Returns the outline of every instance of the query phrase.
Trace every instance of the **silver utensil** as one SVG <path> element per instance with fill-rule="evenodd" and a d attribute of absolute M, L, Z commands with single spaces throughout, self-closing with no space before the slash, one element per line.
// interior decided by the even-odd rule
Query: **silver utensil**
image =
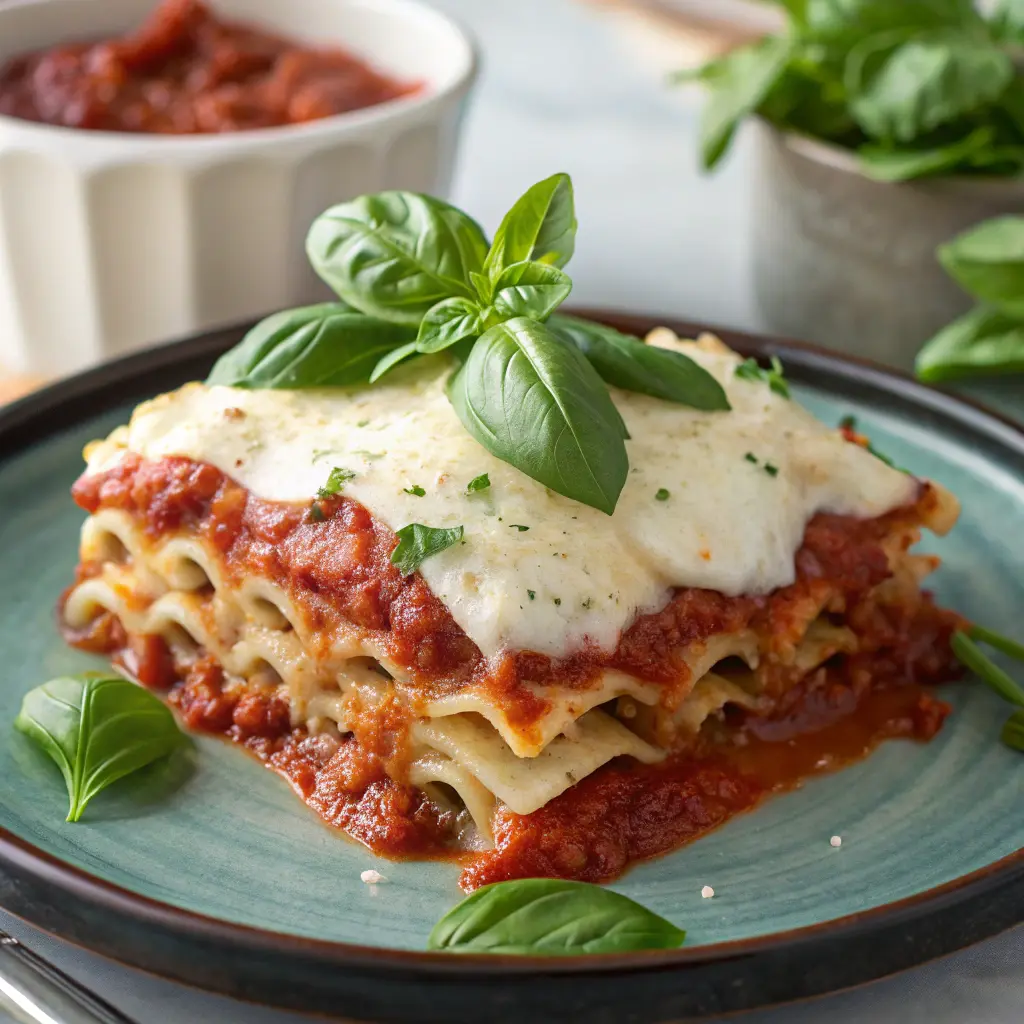
<path fill-rule="evenodd" d="M 130 1018 L 6 933 L 0 931 L 0 1011 L 5 1011 L 19 1024 L 136 1024 Z"/>

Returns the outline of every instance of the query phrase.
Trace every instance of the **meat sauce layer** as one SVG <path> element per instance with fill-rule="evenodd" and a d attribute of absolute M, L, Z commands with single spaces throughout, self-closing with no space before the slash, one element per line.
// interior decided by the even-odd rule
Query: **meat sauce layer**
<path fill-rule="evenodd" d="M 18 57 L 0 69 L 0 114 L 66 127 L 112 131 L 179 135 L 229 132 L 303 123 L 381 103 L 416 91 L 418 86 L 385 77 L 357 58 L 337 48 L 312 48 L 248 25 L 219 20 L 201 0 L 165 0 L 137 31 L 117 38 L 72 44 Z"/>
<path fill-rule="evenodd" d="M 386 769 L 405 730 L 406 711 L 396 706 L 348 737 L 314 736 L 290 725 L 288 703 L 275 692 L 230 681 L 209 655 L 177 663 L 160 636 L 129 636 L 109 612 L 69 639 L 79 647 L 112 655 L 142 684 L 164 693 L 190 729 L 230 738 L 287 779 L 318 816 L 384 857 L 453 859 L 462 863 L 465 890 L 510 877 L 547 876 L 602 882 L 617 878 L 631 863 L 677 849 L 773 794 L 798 787 L 808 777 L 858 761 L 886 738 L 929 740 L 950 710 L 929 688 L 961 674 L 948 643 L 961 618 L 935 607 L 927 593 L 889 604 L 866 596 L 890 572 L 881 540 L 906 531 L 909 545 L 929 494 L 925 490 L 917 506 L 869 522 L 821 514 L 811 521 L 796 560 L 798 582 L 765 598 L 727 598 L 715 592 L 681 589 L 662 612 L 637 618 L 610 659 L 588 650 L 558 661 L 527 653 L 507 657 L 489 682 L 495 700 L 516 701 L 521 678 L 584 685 L 606 664 L 655 680 L 679 679 L 672 647 L 753 624 L 781 648 L 796 640 L 819 609 L 840 599 L 846 609 L 843 621 L 859 635 L 861 653 L 832 659 L 781 695 L 768 714 L 729 708 L 723 718 L 709 721 L 693 747 L 654 766 L 623 758 L 609 763 L 533 814 L 497 813 L 495 850 L 474 854 L 454 852 L 461 822 L 455 812 L 439 810 L 417 790 L 395 781 Z M 218 551 L 229 577 L 259 572 L 286 588 L 317 630 L 343 617 L 385 637 L 394 658 L 433 686 L 440 675 L 450 682 L 477 679 L 486 668 L 479 653 L 418 575 L 402 577 L 388 559 L 398 539 L 358 504 L 340 495 L 306 507 L 260 501 L 214 468 L 177 457 L 149 462 L 130 456 L 114 469 L 78 480 L 75 499 L 89 513 L 108 506 L 128 511 L 152 540 L 187 527 Z M 81 578 L 97 568 L 81 566 Z"/>
<path fill-rule="evenodd" d="M 203 539 L 218 555 L 229 580 L 255 573 L 277 582 L 303 612 L 308 633 L 329 634 L 332 628 L 349 622 L 366 630 L 408 674 L 424 700 L 441 698 L 472 684 L 482 689 L 490 702 L 504 710 L 515 727 L 528 734 L 552 706 L 530 683 L 588 689 L 606 668 L 614 668 L 663 686 L 665 706 L 672 706 L 688 692 L 688 669 L 680 661 L 678 649 L 720 633 L 752 629 L 768 640 L 768 667 L 776 660 L 783 677 L 786 657 L 822 609 L 845 611 L 844 620 L 859 633 L 876 635 L 875 648 L 899 642 L 899 636 L 879 636 L 893 627 L 866 597 L 890 572 L 882 541 L 897 535 L 907 547 L 918 537 L 915 527 L 935 496 L 925 487 L 917 504 L 871 520 L 820 514 L 811 519 L 796 558 L 796 582 L 767 596 L 729 598 L 713 590 L 678 588 L 662 611 L 637 617 L 611 653 L 585 647 L 561 659 L 526 651 L 511 652 L 489 664 L 419 575 L 403 576 L 389 560 L 398 538 L 357 502 L 340 495 L 307 506 L 261 500 L 212 466 L 176 456 L 150 461 L 130 453 L 111 470 L 81 477 L 71 493 L 86 512 L 112 507 L 128 512 L 151 541 L 185 529 Z M 931 636 L 924 638 L 914 658 L 928 658 Z"/>

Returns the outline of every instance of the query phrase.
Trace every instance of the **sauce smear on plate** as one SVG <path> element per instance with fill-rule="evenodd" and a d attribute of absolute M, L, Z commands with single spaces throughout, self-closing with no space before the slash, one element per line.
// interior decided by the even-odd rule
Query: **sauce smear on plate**
<path fill-rule="evenodd" d="M 65 127 L 122 132 L 186 135 L 250 130 L 307 122 L 379 104 L 414 92 L 421 86 L 392 80 L 339 48 L 313 48 L 252 26 L 219 20 L 201 0 L 165 0 L 137 31 L 109 40 L 75 43 L 17 57 L 0 69 L 0 114 Z"/>

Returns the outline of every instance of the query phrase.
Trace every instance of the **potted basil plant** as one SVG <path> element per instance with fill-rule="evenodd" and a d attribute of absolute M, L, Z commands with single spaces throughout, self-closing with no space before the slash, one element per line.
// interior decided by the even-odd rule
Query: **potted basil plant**
<path fill-rule="evenodd" d="M 969 306 L 969 299 L 949 281 L 934 255 L 939 244 L 987 217 L 1024 210 L 1024 82 L 1017 61 L 1024 52 L 1024 1 L 996 0 L 978 9 L 971 0 L 776 0 L 787 16 L 787 30 L 731 52 L 677 78 L 703 82 L 709 92 L 701 124 L 701 159 L 709 172 L 724 158 L 739 124 L 752 116 L 757 125 L 754 201 L 755 288 L 762 317 L 771 330 L 909 368 L 920 345 Z"/>

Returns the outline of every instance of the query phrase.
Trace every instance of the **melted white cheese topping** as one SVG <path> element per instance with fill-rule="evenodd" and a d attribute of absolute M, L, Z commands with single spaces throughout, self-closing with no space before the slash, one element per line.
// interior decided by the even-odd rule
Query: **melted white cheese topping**
<path fill-rule="evenodd" d="M 419 572 L 468 635 L 488 657 L 503 648 L 533 650 L 556 656 L 578 648 L 585 639 L 609 651 L 637 614 L 662 608 L 674 586 L 703 587 L 734 595 L 767 592 L 794 581 L 794 558 L 808 521 L 818 510 L 872 518 L 913 499 L 916 482 L 825 427 L 797 404 L 772 392 L 764 383 L 735 377 L 738 356 L 716 344 L 698 347 L 660 331 L 653 343 L 686 351 L 725 386 L 733 411 L 711 413 L 612 388 L 613 398 L 628 427 L 630 472 L 613 517 L 558 495 L 491 455 L 465 432 L 442 387 L 451 367 L 440 357 L 423 360 L 371 387 L 355 390 L 248 390 L 192 384 L 139 406 L 128 425 L 89 451 L 90 471 L 100 471 L 128 449 L 150 459 L 176 454 L 212 464 L 265 500 L 310 502 L 335 465 L 353 472 L 343 490 L 394 531 L 416 521 L 433 527 L 464 526 L 465 541 L 423 562 Z M 491 481 L 488 490 L 468 496 L 468 482 L 485 472 Z M 406 492 L 423 487 L 423 497 Z"/>

